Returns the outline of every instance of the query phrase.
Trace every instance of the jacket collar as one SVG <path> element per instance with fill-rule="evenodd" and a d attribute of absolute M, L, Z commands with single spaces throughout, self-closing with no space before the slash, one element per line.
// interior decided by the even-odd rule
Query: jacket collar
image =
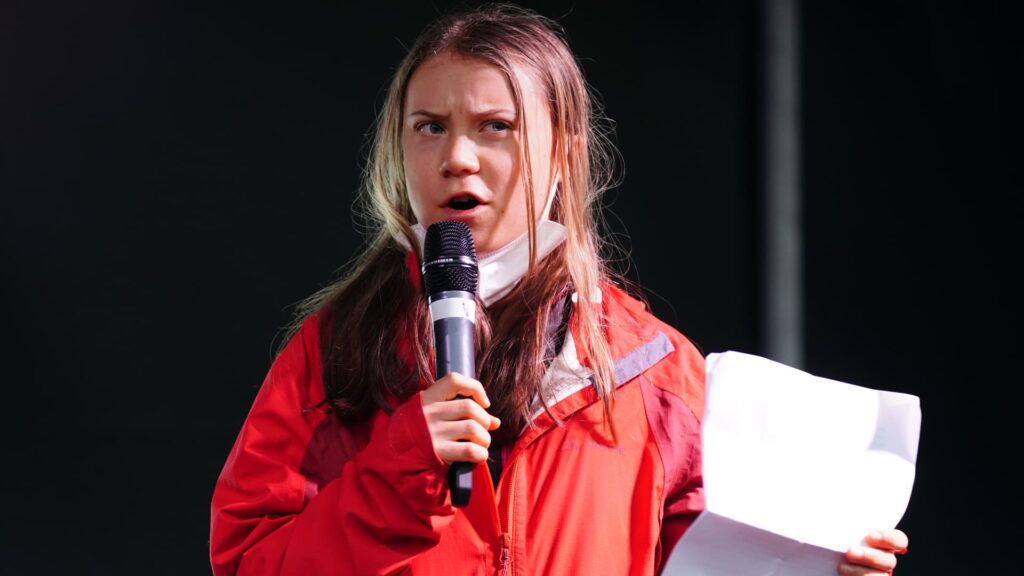
<path fill-rule="evenodd" d="M 674 346 L 665 333 L 661 332 L 642 303 L 630 297 L 622 289 L 606 283 L 602 288 L 601 303 L 591 303 L 592 306 L 601 306 L 603 315 L 612 325 L 613 329 L 607 331 L 606 335 L 614 363 L 614 376 L 616 389 L 629 382 L 674 352 Z M 541 412 L 524 431 L 513 450 L 512 457 L 559 423 L 567 419 L 577 412 L 599 401 L 600 397 L 593 385 L 588 385 L 550 407 L 550 412 Z M 569 325 L 573 339 L 577 342 L 583 341 L 573 313 Z M 589 366 L 584 346 L 577 346 L 578 358 L 582 366 Z"/>

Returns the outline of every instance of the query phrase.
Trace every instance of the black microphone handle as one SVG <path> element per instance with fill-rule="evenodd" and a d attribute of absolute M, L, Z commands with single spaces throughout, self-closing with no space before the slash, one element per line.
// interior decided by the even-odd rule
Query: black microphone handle
<path fill-rule="evenodd" d="M 473 322 L 465 318 L 449 317 L 433 321 L 435 353 L 435 377 L 439 379 L 452 372 L 456 372 L 475 379 L 475 347 L 474 340 L 475 326 Z M 453 462 L 449 467 L 447 477 L 450 491 L 452 506 L 463 507 L 468 505 L 472 489 L 472 475 L 475 465 L 469 462 Z"/>
<path fill-rule="evenodd" d="M 435 354 L 435 375 L 438 380 L 451 372 L 455 372 L 475 379 L 475 324 L 468 319 L 460 317 L 448 317 L 433 321 L 433 327 Z"/>

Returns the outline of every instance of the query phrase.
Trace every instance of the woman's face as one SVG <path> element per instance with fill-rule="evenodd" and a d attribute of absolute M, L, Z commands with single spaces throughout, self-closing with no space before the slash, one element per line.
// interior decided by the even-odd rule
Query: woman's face
<path fill-rule="evenodd" d="M 425 61 L 414 72 L 407 87 L 402 132 L 405 177 L 412 210 L 418 222 L 425 227 L 441 220 L 460 220 L 471 228 L 478 255 L 494 251 L 526 232 L 529 221 L 525 201 L 526 188 L 523 167 L 519 159 L 521 133 L 510 83 L 500 69 L 481 60 L 443 54 Z M 548 106 L 540 96 L 530 74 L 519 72 L 523 102 L 529 128 L 531 165 L 533 169 L 535 221 L 544 208 L 551 185 L 552 130 Z"/>

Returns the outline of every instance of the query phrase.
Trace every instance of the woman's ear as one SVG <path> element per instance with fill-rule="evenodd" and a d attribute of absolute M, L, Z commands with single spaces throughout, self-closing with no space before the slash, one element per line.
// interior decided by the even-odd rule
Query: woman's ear
<path fill-rule="evenodd" d="M 552 173 L 551 184 L 541 216 L 541 220 L 550 220 L 552 207 L 555 199 L 561 188 L 561 166 L 559 157 L 556 154 L 552 161 L 553 171 Z M 583 141 L 583 136 L 576 134 L 563 139 L 564 145 L 564 157 L 569 158 L 572 154 L 581 152 Z"/>
<path fill-rule="evenodd" d="M 558 165 L 556 164 L 553 171 L 552 176 L 550 189 L 549 189 L 543 210 L 541 213 L 541 220 L 550 220 L 550 213 L 552 205 L 560 187 L 561 179 L 561 173 Z"/>

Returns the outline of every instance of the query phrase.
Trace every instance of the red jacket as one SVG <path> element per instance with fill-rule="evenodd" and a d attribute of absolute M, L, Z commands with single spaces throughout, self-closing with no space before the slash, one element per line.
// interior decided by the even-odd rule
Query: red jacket
<path fill-rule="evenodd" d="M 447 467 L 434 453 L 418 393 L 399 405 L 390 417 L 380 410 L 363 425 L 347 426 L 316 406 L 323 398 L 317 317 L 310 317 L 273 363 L 215 486 L 211 517 L 211 559 L 214 575 L 428 574 L 651 575 L 703 507 L 699 430 L 703 406 L 704 358 L 685 337 L 644 310 L 643 305 L 611 285 L 602 289 L 617 386 L 613 411 L 619 440 L 615 444 L 604 422 L 604 408 L 593 387 L 585 387 L 551 407 L 561 426 L 545 413 L 513 444 L 495 492 L 487 466 L 475 466 L 471 504 L 458 510 L 450 505 L 445 476 Z"/>

